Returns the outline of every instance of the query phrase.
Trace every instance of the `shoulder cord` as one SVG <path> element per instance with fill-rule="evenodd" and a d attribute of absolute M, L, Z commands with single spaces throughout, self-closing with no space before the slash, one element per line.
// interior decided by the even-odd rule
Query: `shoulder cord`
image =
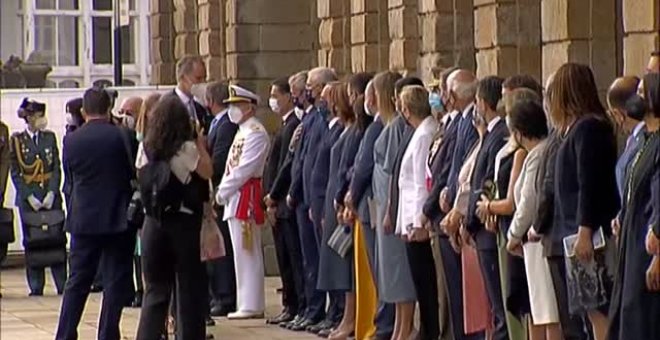
<path fill-rule="evenodd" d="M 18 138 L 13 138 L 15 151 L 17 156 L 17 159 L 22 171 L 25 173 L 27 169 L 32 171 L 31 175 L 24 174 L 26 182 L 31 183 L 37 181 L 37 178 L 42 176 L 44 172 L 43 160 L 39 158 L 35 160 L 33 164 L 29 165 L 24 161 L 22 150 L 19 143 Z"/>

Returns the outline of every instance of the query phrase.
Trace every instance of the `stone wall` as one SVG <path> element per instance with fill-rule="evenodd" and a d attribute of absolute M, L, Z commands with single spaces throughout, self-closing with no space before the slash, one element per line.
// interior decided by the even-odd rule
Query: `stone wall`
<path fill-rule="evenodd" d="M 172 0 L 150 0 L 150 10 L 151 62 L 151 67 L 152 73 L 151 83 L 156 84 L 167 85 L 175 83 L 175 67 L 174 48 L 175 34 L 173 21 L 174 5 Z"/>
<path fill-rule="evenodd" d="M 351 2 L 351 19 L 350 23 L 351 37 L 351 68 L 352 72 L 375 72 L 389 68 L 389 43 L 390 41 L 388 29 L 388 0 L 355 0 Z"/>
<path fill-rule="evenodd" d="M 319 24 L 318 33 L 319 46 L 318 53 L 318 65 L 333 68 L 340 74 L 350 73 L 351 67 L 351 0 L 317 0 Z"/>
<path fill-rule="evenodd" d="M 623 0 L 623 23 L 625 35 L 623 39 L 624 54 L 623 59 L 624 63 L 623 74 L 629 75 L 640 74 L 645 70 L 649 56 L 649 52 L 660 49 L 660 1 L 656 0 Z"/>

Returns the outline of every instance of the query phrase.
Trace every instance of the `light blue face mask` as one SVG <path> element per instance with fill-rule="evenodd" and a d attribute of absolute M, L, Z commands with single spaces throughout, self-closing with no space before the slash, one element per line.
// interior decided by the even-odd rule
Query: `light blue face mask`
<path fill-rule="evenodd" d="M 143 133 L 139 132 L 136 133 L 136 138 L 138 142 L 142 142 L 144 138 Z"/>
<path fill-rule="evenodd" d="M 445 108 L 441 98 L 439 94 L 435 92 L 431 92 L 429 95 L 429 98 L 428 98 L 431 109 L 437 112 L 444 112 Z"/>

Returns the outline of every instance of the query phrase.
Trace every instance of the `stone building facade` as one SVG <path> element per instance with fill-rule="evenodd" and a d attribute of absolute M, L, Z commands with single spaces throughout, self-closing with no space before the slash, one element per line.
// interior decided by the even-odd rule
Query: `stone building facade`
<path fill-rule="evenodd" d="M 186 54 L 202 55 L 209 67 L 209 79 L 226 78 L 242 83 L 265 95 L 269 84 L 274 78 L 319 65 L 333 67 L 341 74 L 352 72 L 390 69 L 414 73 L 428 80 L 431 67 L 457 65 L 475 70 L 479 76 L 493 74 L 504 76 L 527 72 L 542 81 L 562 63 L 571 61 L 589 64 L 595 72 L 599 87 L 602 91 L 617 74 L 642 74 L 650 52 L 660 48 L 660 0 L 151 0 L 151 17 L 152 83 L 157 84 L 171 84 L 175 82 L 174 61 Z"/>

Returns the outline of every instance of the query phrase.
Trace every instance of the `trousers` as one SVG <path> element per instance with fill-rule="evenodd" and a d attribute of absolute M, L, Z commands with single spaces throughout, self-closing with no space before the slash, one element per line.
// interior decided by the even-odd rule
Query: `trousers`
<path fill-rule="evenodd" d="M 234 264 L 237 290 L 236 294 L 237 300 L 237 311 L 242 312 L 253 312 L 260 313 L 265 310 L 264 273 L 263 252 L 262 248 L 261 227 L 253 224 L 250 226 L 251 230 L 251 241 L 249 245 L 244 244 L 244 240 L 245 236 L 243 226 L 243 222 L 235 218 L 229 218 L 228 221 L 234 255 Z"/>
<path fill-rule="evenodd" d="M 304 274 L 302 266 L 302 258 L 300 246 L 300 241 L 298 229 L 294 216 L 282 218 L 277 218 L 274 227 L 272 228 L 278 265 L 283 288 L 282 299 L 282 303 L 289 313 L 294 315 L 304 311 L 306 307 L 304 289 Z"/>
<path fill-rule="evenodd" d="M 439 313 L 437 275 L 432 252 L 430 240 L 418 242 L 410 242 L 406 243 L 406 249 L 410 266 L 413 281 L 418 299 L 418 303 L 420 312 L 420 339 L 436 339 L 440 336 Z"/>
<path fill-rule="evenodd" d="M 205 309 L 199 306 L 208 306 L 207 295 L 207 283 L 205 279 L 205 268 L 200 258 L 200 239 L 201 217 L 180 213 L 165 216 L 161 223 L 150 218 L 146 221 L 142 231 L 142 261 L 145 284 L 145 289 L 136 340 L 155 340 L 160 339 L 168 315 L 172 291 L 176 292 L 175 299 L 176 339 L 205 340 Z"/>

